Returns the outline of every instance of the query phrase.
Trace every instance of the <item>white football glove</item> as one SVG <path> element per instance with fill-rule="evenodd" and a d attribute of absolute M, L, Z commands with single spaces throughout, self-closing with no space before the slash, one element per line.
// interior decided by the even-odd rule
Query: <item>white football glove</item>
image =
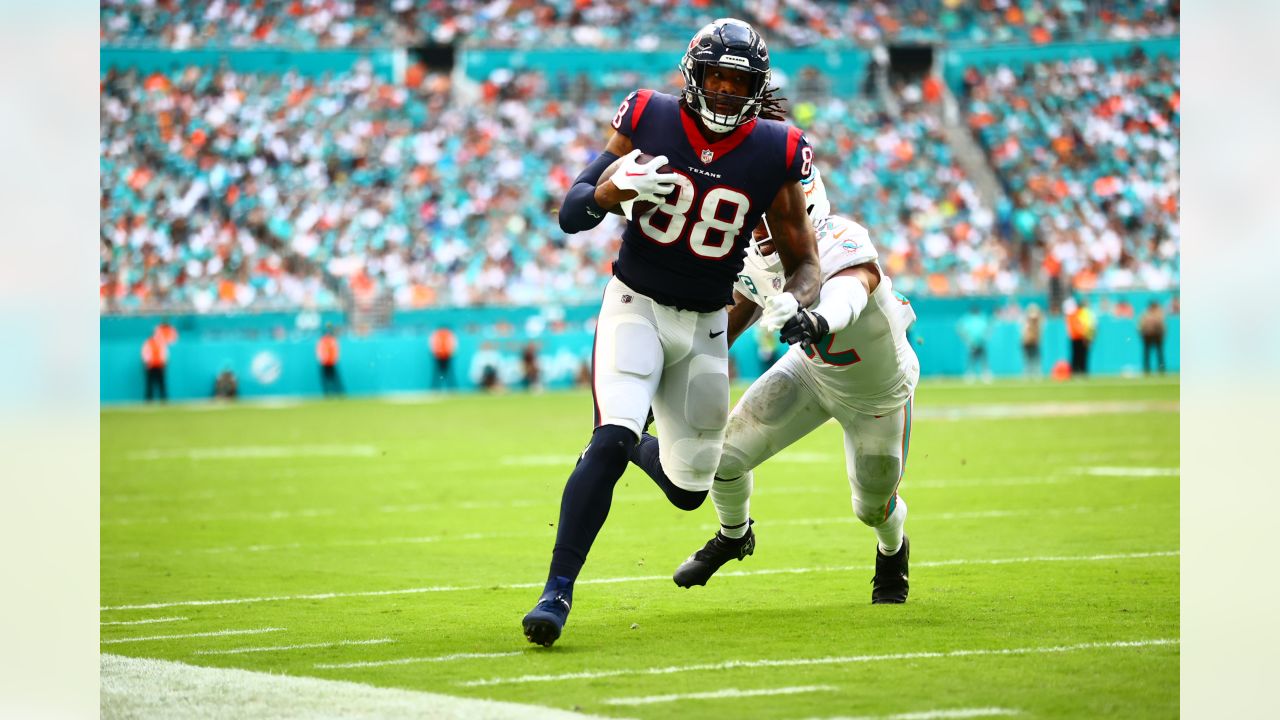
<path fill-rule="evenodd" d="M 767 332 L 777 332 L 792 318 L 796 315 L 799 309 L 798 300 L 789 292 L 784 292 L 766 298 L 761 321 L 761 325 Z"/>
<path fill-rule="evenodd" d="M 663 173 L 658 170 L 669 161 L 666 156 L 660 155 L 643 164 L 637 163 L 635 158 L 642 152 L 638 149 L 634 149 L 623 158 L 623 162 L 610 178 L 614 185 L 620 190 L 633 190 L 638 193 L 634 198 L 620 202 L 621 207 L 626 218 L 631 221 L 634 203 L 638 201 L 661 203 L 663 196 L 671 192 L 678 177 L 675 173 Z"/>

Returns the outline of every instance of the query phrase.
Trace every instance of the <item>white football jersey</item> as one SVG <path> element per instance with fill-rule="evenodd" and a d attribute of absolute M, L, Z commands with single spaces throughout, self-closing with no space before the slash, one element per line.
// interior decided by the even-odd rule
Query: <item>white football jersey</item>
<path fill-rule="evenodd" d="M 907 300 L 894 293 L 891 280 L 881 269 L 881 279 L 856 322 L 838 332 L 828 335 L 812 348 L 793 347 L 790 352 L 804 354 L 812 378 L 830 398 L 859 412 L 876 415 L 896 410 L 907 401 L 918 382 L 919 370 L 918 359 L 906 338 L 906 330 L 915 320 L 915 313 Z M 847 218 L 832 215 L 818 225 L 817 234 L 821 276 L 823 283 L 844 269 L 878 260 L 878 254 L 865 227 Z M 765 298 L 781 291 L 783 284 L 780 278 L 754 277 L 745 266 L 735 287 L 743 296 L 763 306 Z"/>

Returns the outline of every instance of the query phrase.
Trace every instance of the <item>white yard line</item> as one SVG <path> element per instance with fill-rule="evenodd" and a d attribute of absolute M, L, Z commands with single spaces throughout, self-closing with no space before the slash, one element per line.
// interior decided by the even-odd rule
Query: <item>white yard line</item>
<path fill-rule="evenodd" d="M 486 584 L 459 586 L 432 586 L 385 590 L 323 593 L 159 602 L 152 603 L 100 606 L 101 612 L 176 607 L 243 604 L 348 598 L 391 596 L 443 592 L 539 588 L 544 587 L 542 582 L 504 584 Z M 1046 562 L 1085 562 L 1178 556 L 1179 550 L 1083 556 L 1040 556 L 994 559 L 962 559 L 914 562 L 915 567 L 967 565 L 992 565 Z M 802 568 L 770 569 L 718 573 L 722 577 L 745 577 L 765 575 L 860 571 L 868 569 L 865 565 L 852 566 L 833 566 Z M 660 581 L 670 582 L 669 574 L 610 578 L 584 579 L 577 581 L 577 585 L 607 584 Z"/>
<path fill-rule="evenodd" d="M 1014 709 L 990 707 L 988 708 L 966 708 L 944 709 L 900 713 L 888 715 L 872 716 L 839 716 L 815 718 L 810 718 L 807 720 L 963 720 L 973 718 L 980 718 L 1010 716 L 1020 715 L 1021 711 Z"/>
<path fill-rule="evenodd" d="M 606 699 L 602 702 L 609 705 L 631 706 L 680 701 L 685 700 L 718 699 L 800 694 L 804 693 L 837 691 L 838 687 L 827 685 L 811 685 L 761 689 L 744 690 L 729 688 L 715 691 L 647 696 L 622 697 Z"/>
<path fill-rule="evenodd" d="M 138 619 L 140 620 L 100 622 L 101 626 L 124 626 L 185 621 L 190 618 L 184 617 L 166 617 L 164 618 Z"/>
<path fill-rule="evenodd" d="M 99 641 L 103 645 L 148 641 L 167 640 L 206 637 L 261 634 L 273 632 L 284 631 L 286 628 L 270 627 L 265 628 L 234 630 L 226 630 L 207 632 L 166 635 L 110 639 Z"/>
<path fill-rule="evenodd" d="M 207 548 L 175 549 L 159 552 L 104 553 L 102 557 L 125 558 L 135 559 L 145 557 L 218 554 L 262 553 L 289 550 L 324 548 L 359 547 L 374 547 L 386 545 L 427 544 L 455 541 L 466 541 L 530 537 L 543 537 L 542 533 L 469 533 L 453 535 L 346 540 L 315 543 L 260 544 L 239 546 L 223 546 Z"/>
<path fill-rule="evenodd" d="M 371 445 L 283 445 L 247 446 L 154 449 L 131 452 L 125 456 L 127 460 L 147 461 L 181 459 L 196 461 L 219 460 L 235 460 L 286 459 L 302 457 L 373 457 L 379 454 L 379 449 Z"/>
<path fill-rule="evenodd" d="M 939 659 L 980 656 L 1051 654 L 1099 649 L 1132 648 L 1178 645 L 1179 639 L 1151 639 L 1147 640 L 1087 643 L 1065 646 L 955 650 L 949 651 L 900 653 L 809 658 L 738 660 L 693 665 L 588 671 L 554 674 L 528 675 L 457 682 L 459 686 L 471 687 L 604 678 L 609 677 L 680 674 L 685 672 L 796 666 L 835 665 L 902 660 Z"/>
<path fill-rule="evenodd" d="M 1134 467 L 1112 466 L 1076 467 L 1073 472 L 1092 476 L 1113 477 L 1180 477 L 1180 468 L 1158 467 Z"/>
<path fill-rule="evenodd" d="M 100 660 L 100 710 L 102 717 L 125 717 L 137 720 L 166 720 L 175 716 L 190 720 L 236 720 L 259 717 L 284 718 L 415 718 L 421 720 L 472 720 L 476 718 L 522 720 L 577 720 L 601 717 L 532 705 L 457 697 L 442 694 L 377 687 L 352 682 L 233 669 L 199 667 L 171 661 L 134 658 L 103 654 Z"/>
<path fill-rule="evenodd" d="M 342 663 L 326 663 L 316 664 L 312 667 L 318 669 L 344 669 L 427 663 L 436 663 L 467 659 L 483 659 L 518 656 L 524 654 L 521 650 L 510 652 L 486 653 L 459 653 L 440 656 L 400 658 L 380 661 L 365 661 Z"/>
<path fill-rule="evenodd" d="M 377 639 L 355 640 L 310 643 L 280 646 L 252 647 L 245 647 L 221 650 L 196 650 L 193 655 L 222 655 L 267 652 L 277 652 L 304 649 L 325 648 L 350 646 L 373 645 L 391 643 L 396 641 L 390 638 L 381 638 Z"/>

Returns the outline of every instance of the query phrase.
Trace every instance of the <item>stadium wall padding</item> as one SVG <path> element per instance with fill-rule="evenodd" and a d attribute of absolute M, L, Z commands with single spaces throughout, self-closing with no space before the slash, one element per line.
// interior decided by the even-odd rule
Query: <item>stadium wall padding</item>
<path fill-rule="evenodd" d="M 294 50 L 279 48 L 248 49 L 238 48 L 205 48 L 178 50 L 159 48 L 137 48 L 108 46 L 100 49 L 100 63 L 102 68 L 135 68 L 141 72 L 168 72 L 190 65 L 205 67 L 228 67 L 238 72 L 279 73 L 294 71 L 303 76 L 317 77 L 330 73 L 349 72 L 357 62 L 363 59 L 370 61 L 374 75 L 386 80 L 394 79 L 397 66 L 404 63 L 396 60 L 399 50 L 368 50 L 322 49 Z"/>
<path fill-rule="evenodd" d="M 519 388 L 522 375 L 521 352 L 529 342 L 537 343 L 543 383 L 550 388 L 570 387 L 590 354 L 596 305 L 560 308 L 447 308 L 398 312 L 391 327 L 363 337 L 341 332 L 339 373 L 349 395 L 372 395 L 429 390 L 434 363 L 428 349 L 429 332 L 448 324 L 459 336 L 458 351 L 453 364 L 454 377 L 463 389 L 476 390 L 484 365 L 493 363 L 504 385 Z M 209 398 L 216 375 L 226 367 L 236 373 L 243 397 L 318 395 L 322 386 L 314 349 L 320 331 L 297 329 L 297 312 L 171 317 L 180 338 L 171 348 L 167 380 L 171 400 Z M 1006 304 L 1005 298 L 923 298 L 912 301 L 919 318 L 910 333 L 925 376 L 959 376 L 966 372 L 967 353 L 955 328 L 960 318 L 973 304 L 993 313 Z M 145 387 L 140 345 L 161 318 L 152 316 L 102 317 L 101 322 L 100 399 L 104 404 L 142 401 Z M 1098 376 L 1140 372 L 1141 347 L 1136 320 L 1102 316 L 1090 358 L 1090 371 Z M 991 372 L 999 378 L 1024 374 L 1018 321 L 994 319 L 987 350 Z M 1063 318 L 1047 317 L 1042 340 L 1041 371 L 1047 375 L 1055 362 L 1067 359 L 1069 350 Z M 748 331 L 730 351 L 740 379 L 752 379 L 763 370 L 754 331 Z M 1172 373 L 1180 370 L 1179 317 L 1170 315 L 1165 346 L 1167 366 Z M 1149 299 L 1158 299 L 1167 307 L 1172 293 L 1137 292 L 1122 294 L 1140 314 Z M 325 314 L 324 321 L 341 326 L 340 314 Z"/>

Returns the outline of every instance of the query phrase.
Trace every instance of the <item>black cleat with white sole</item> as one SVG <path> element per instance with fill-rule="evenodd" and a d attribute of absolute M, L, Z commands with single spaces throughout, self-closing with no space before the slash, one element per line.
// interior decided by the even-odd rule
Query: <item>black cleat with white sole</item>
<path fill-rule="evenodd" d="M 749 524 L 747 532 L 742 538 L 727 538 L 718 531 L 716 535 L 678 567 L 673 576 L 673 580 L 678 586 L 689 588 L 695 585 L 705 586 L 713 574 L 728 561 L 735 559 L 741 561 L 754 552 L 756 538 Z"/>
<path fill-rule="evenodd" d="M 897 553 L 891 556 L 884 555 L 877 544 L 875 571 L 873 579 L 872 604 L 901 604 L 907 601 L 909 586 L 908 578 L 909 572 L 909 539 L 904 535 L 902 545 Z"/>

